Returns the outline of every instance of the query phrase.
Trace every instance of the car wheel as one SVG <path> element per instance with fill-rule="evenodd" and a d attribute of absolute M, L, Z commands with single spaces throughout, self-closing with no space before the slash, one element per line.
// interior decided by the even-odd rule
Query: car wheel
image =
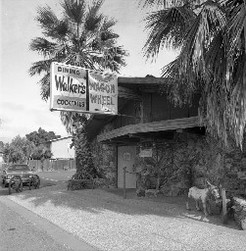
<path fill-rule="evenodd" d="M 35 189 L 39 189 L 40 183 L 40 179 L 38 175 L 34 175 L 33 179 L 34 178 L 33 180 L 34 184 L 33 184 Z"/>
<path fill-rule="evenodd" d="M 5 180 L 3 178 L 2 183 L 2 185 L 5 185 Z"/>
<path fill-rule="evenodd" d="M 19 192 L 23 191 L 23 183 L 21 177 L 16 175 L 17 176 L 12 177 L 9 182 L 9 194 L 13 193 L 12 192 L 12 190 L 16 190 L 14 191 Z"/>

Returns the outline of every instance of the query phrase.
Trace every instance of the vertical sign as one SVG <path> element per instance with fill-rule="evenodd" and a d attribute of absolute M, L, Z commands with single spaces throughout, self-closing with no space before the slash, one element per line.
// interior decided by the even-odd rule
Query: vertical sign
<path fill-rule="evenodd" d="M 115 74 L 109 73 L 105 73 L 105 74 L 93 71 L 89 71 L 88 75 L 89 91 L 89 102 L 90 112 L 95 113 L 103 113 L 112 114 L 116 115 L 118 111 L 118 88 L 117 75 Z"/>
<path fill-rule="evenodd" d="M 86 112 L 86 70 L 78 67 L 57 63 L 53 62 L 51 66 L 51 95 L 50 110 L 60 110 L 69 111 Z"/>
<path fill-rule="evenodd" d="M 109 114 L 116 115 L 118 111 L 118 88 L 117 75 L 110 73 L 102 74 L 104 73 L 84 69 L 79 67 L 53 62 L 51 66 L 51 88 L 50 109 L 53 110 L 70 111 L 94 113 Z"/>

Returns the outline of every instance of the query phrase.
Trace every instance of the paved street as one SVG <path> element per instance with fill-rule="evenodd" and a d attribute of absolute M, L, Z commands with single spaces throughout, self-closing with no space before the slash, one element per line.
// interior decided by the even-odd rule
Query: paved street
<path fill-rule="evenodd" d="M 30 211 L 8 199 L 8 188 L 0 187 L 0 251 L 12 251 L 16 250 L 21 251 L 40 251 L 38 250 L 47 251 L 71 251 L 76 250 L 83 251 L 95 250 L 82 241 L 76 238 L 72 235 L 46 220 L 38 216 Z M 67 180 L 73 175 L 74 171 L 62 171 L 60 172 L 48 172 L 38 173 L 41 179 L 41 188 L 52 186 Z M 25 185 L 23 192 L 30 190 Z"/>
<path fill-rule="evenodd" d="M 136 196 L 125 200 L 120 196 L 100 189 L 73 191 L 67 191 L 65 182 L 58 182 L 59 184 L 53 186 L 49 186 L 36 190 L 27 191 L 18 194 L 14 193 L 7 198 L 33 212 L 43 218 L 48 220 L 83 241 L 100 250 L 111 251 L 145 251 L 154 250 L 159 251 L 168 250 L 192 250 L 215 251 L 222 250 L 241 251 L 246 250 L 246 232 L 238 229 L 233 222 L 228 225 L 223 225 L 219 217 L 211 216 L 206 220 L 202 212 L 197 212 L 194 210 L 186 212 L 184 203 L 180 204 L 166 203 L 164 197 L 162 201 L 158 201 L 154 198 L 137 198 Z"/>
<path fill-rule="evenodd" d="M 63 230 L 49 221 L 22 207 L 8 199 L 8 189 L 0 187 L 0 251 L 16 251 L 14 250 L 23 251 L 68 251 L 93 251 L 97 250 L 75 237 L 71 234 Z"/>
<path fill-rule="evenodd" d="M 45 172 L 39 173 L 41 180 L 41 188 L 36 190 L 29 190 L 27 186 L 22 193 L 14 193 L 9 197 L 7 188 L 0 188 L 1 226 L 1 235 L 0 250 L 28 250 L 72 250 L 87 251 L 91 250 L 120 251 L 130 250 L 134 251 L 153 250 L 159 251 L 168 250 L 222 250 L 241 251 L 246 250 L 246 232 L 238 229 L 234 222 L 224 226 L 219 217 L 211 216 L 206 220 L 202 212 L 191 211 L 187 212 L 183 201 L 168 200 L 164 198 L 138 198 L 133 194 L 128 193 L 125 201 L 122 195 L 110 190 L 106 191 L 101 189 L 74 191 L 67 191 L 65 182 L 74 173 L 71 171 L 52 172 Z M 3 246 L 3 242 L 11 244 Z"/>
<path fill-rule="evenodd" d="M 50 251 L 65 251 L 72 250 L 67 247 L 59 242 L 54 240 L 47 232 L 43 231 L 39 227 L 36 223 L 28 220 L 24 217 L 20 217 L 20 214 L 16 213 L 14 209 L 8 206 L 2 201 L 0 197 L 0 250 L 5 251 L 9 250 L 10 251 L 14 250 L 27 251 L 35 250 Z"/>

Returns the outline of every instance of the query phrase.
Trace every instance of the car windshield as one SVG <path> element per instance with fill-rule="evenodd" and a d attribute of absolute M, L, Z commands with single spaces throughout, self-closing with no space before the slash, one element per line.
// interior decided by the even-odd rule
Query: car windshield
<path fill-rule="evenodd" d="M 16 166 L 12 166 L 7 169 L 10 171 L 29 171 L 29 170 L 28 166 L 24 165 L 14 165 Z"/>

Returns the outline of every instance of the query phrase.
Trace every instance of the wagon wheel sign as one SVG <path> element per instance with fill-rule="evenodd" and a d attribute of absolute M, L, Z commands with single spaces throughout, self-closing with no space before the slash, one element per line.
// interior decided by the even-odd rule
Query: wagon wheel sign
<path fill-rule="evenodd" d="M 23 189 L 23 185 L 21 177 L 16 175 L 17 176 L 14 176 L 10 179 L 9 184 L 9 194 L 13 193 L 12 192 L 12 190 L 15 190 L 17 192 L 21 192 Z"/>

